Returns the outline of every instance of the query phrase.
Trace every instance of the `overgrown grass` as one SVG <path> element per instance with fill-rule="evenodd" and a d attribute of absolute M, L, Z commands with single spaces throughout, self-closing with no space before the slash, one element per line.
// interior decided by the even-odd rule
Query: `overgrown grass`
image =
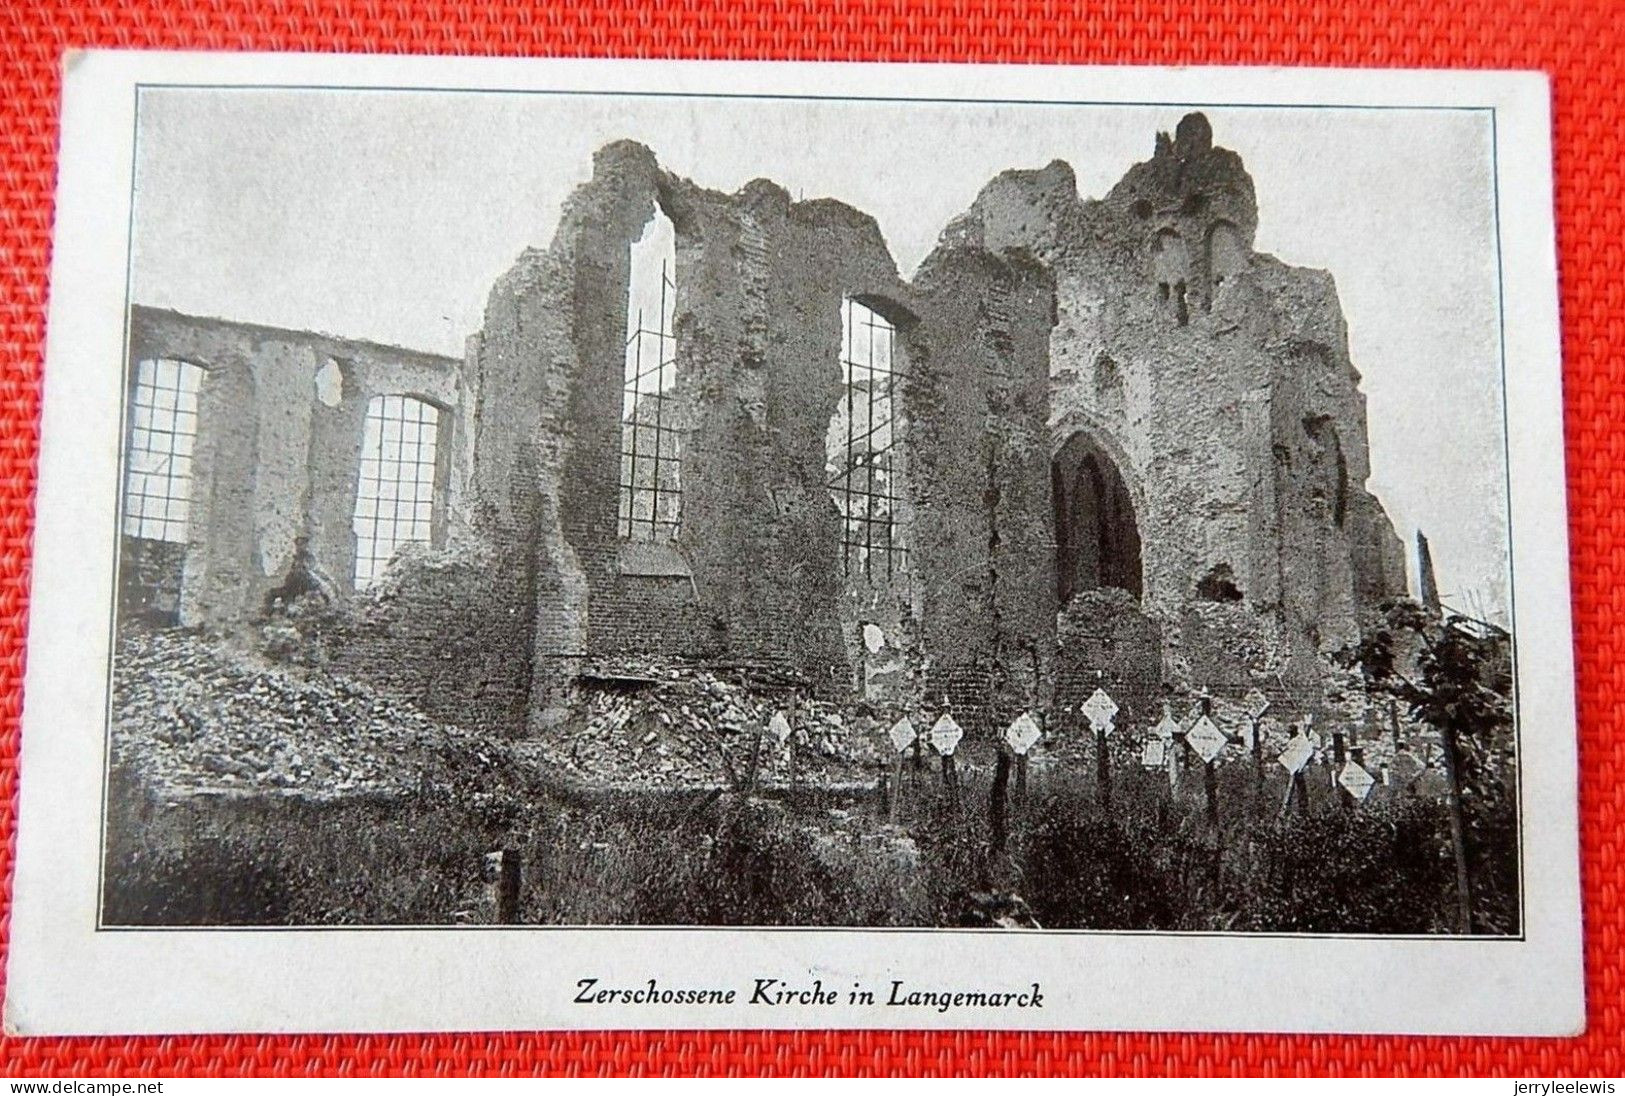
<path fill-rule="evenodd" d="M 1438 800 L 1410 793 L 1375 794 L 1364 806 L 1329 788 L 1329 773 L 1313 772 L 1308 806 L 1281 813 L 1285 779 L 1270 772 L 1260 787 L 1247 765 L 1236 765 L 1218 781 L 1220 825 L 1210 825 L 1200 773 L 1193 773 L 1178 796 L 1170 795 L 1164 776 L 1119 770 L 1108 810 L 1092 781 L 1074 777 L 1051 780 L 1021 828 L 1020 847 L 1013 856 L 1021 892 L 1046 928 L 1404 934 L 1447 933 L 1455 929 L 1455 884 L 1446 807 Z M 1480 805 L 1486 824 L 1475 849 L 1474 931 L 1517 932 L 1516 846 L 1505 847 L 1515 832 L 1510 798 Z"/>
<path fill-rule="evenodd" d="M 115 771 L 110 787 L 102 922 L 112 925 L 406 924 L 451 922 L 462 904 L 477 897 L 482 854 L 490 848 L 491 828 L 469 811 L 419 805 L 408 811 L 401 800 L 353 800 L 323 805 L 295 799 L 201 797 L 163 804 L 146 798 L 136 783 Z"/>
<path fill-rule="evenodd" d="M 432 797 L 322 803 L 290 798 L 193 798 L 170 806 L 149 801 L 128 778 L 115 780 L 109 818 L 103 919 L 106 924 L 446 924 L 487 921 L 494 915 L 482 875 L 484 857 L 495 849 L 511 849 L 523 863 L 520 921 L 577 924 L 919 924 L 925 916 L 912 842 L 898 832 L 877 831 L 857 813 L 807 795 L 788 806 L 769 799 L 624 792 L 551 796 L 517 811 L 473 811 Z"/>
<path fill-rule="evenodd" d="M 171 807 L 150 803 L 127 776 L 113 780 L 104 911 L 108 924 L 445 924 L 488 921 L 495 915 L 480 871 L 487 852 L 511 848 L 524 864 L 517 918 L 523 923 L 766 925 L 986 925 L 1009 896 L 1019 896 L 1046 928 L 1398 933 L 1445 932 L 1454 928 L 1454 882 L 1445 809 L 1433 798 L 1390 794 L 1356 810 L 1326 784 L 1313 790 L 1307 812 L 1278 819 L 1282 782 L 1271 779 L 1260 791 L 1247 765 L 1221 773 L 1219 829 L 1208 823 L 1199 775 L 1176 798 L 1160 775 L 1118 769 L 1109 807 L 1085 773 L 1036 774 L 1024 803 L 1011 803 L 1005 848 L 991 849 L 987 777 L 968 773 L 952 798 L 931 769 L 905 778 L 896 824 L 887 824 L 877 799 L 804 792 L 789 800 L 684 793 L 584 792 L 449 798 L 441 794 L 324 804 L 294 799 L 189 800 Z M 1477 806 L 1470 816 L 1475 852 L 1475 929 L 1517 931 L 1515 828 L 1510 794 Z"/>

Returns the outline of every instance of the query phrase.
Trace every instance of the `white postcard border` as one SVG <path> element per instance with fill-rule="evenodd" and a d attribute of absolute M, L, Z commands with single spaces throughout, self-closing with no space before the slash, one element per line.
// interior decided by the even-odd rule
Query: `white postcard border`
<path fill-rule="evenodd" d="M 1539 1034 L 1572 1034 L 1584 1029 L 1573 686 L 1548 83 L 1540 74 L 585 61 L 94 52 L 67 58 L 34 552 L 17 849 L 5 1009 L 7 1030 L 28 1034 L 469 1030 L 567 1028 L 991 1028 Z M 136 84 L 140 83 L 584 90 L 966 99 L 1164 102 L 1181 106 L 1325 104 L 1406 107 L 1466 106 L 1494 109 L 1502 266 L 1522 784 L 1524 937 L 1469 939 L 891 930 L 481 928 L 289 930 L 96 930 L 118 460 Z M 1043 1008 L 923 1011 L 884 1005 L 892 980 L 922 989 L 1043 990 Z M 616 987 L 736 988 L 736 1006 L 574 1004 L 581 978 Z M 876 1006 L 747 1005 L 756 977 L 835 989 L 843 1003 L 854 981 L 878 993 Z"/>

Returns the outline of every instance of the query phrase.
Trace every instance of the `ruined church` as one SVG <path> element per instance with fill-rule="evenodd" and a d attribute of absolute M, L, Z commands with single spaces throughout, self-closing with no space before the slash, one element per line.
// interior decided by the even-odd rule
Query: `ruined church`
<path fill-rule="evenodd" d="M 909 280 L 903 278 L 874 219 L 833 199 L 798 201 L 766 179 L 720 194 L 664 171 L 651 150 L 625 141 L 602 148 L 547 247 L 526 250 L 490 290 L 484 322 L 461 359 L 135 306 L 131 317 L 121 611 L 184 626 L 230 631 L 313 595 L 340 617 L 336 664 L 409 695 L 434 714 L 541 737 L 570 718 L 581 683 L 687 664 L 890 713 L 951 707 L 973 731 L 1031 708 L 1055 721 L 1104 684 L 1135 724 L 1155 721 L 1166 698 L 1262 689 L 1284 713 L 1323 705 L 1335 652 L 1357 640 L 1363 612 L 1406 590 L 1404 551 L 1368 480 L 1366 408 L 1332 277 L 1254 251 L 1258 203 L 1241 158 L 1216 144 L 1206 117 L 1190 114 L 1100 200 L 1081 199 L 1068 164 L 1007 172 L 990 181 Z"/>

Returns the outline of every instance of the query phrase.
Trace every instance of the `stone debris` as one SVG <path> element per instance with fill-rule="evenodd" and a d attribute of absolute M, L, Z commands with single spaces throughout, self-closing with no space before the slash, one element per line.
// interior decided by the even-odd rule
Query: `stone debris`
<path fill-rule="evenodd" d="M 114 664 L 112 750 L 114 766 L 136 773 L 159 798 L 199 794 L 271 794 L 323 800 L 366 795 L 393 795 L 437 789 L 478 796 L 520 775 L 507 741 L 438 723 L 411 706 L 339 676 L 279 666 L 225 643 L 181 631 L 122 630 Z"/>
<path fill-rule="evenodd" d="M 703 670 L 661 667 L 591 679 L 579 692 L 576 718 L 534 740 L 511 739 L 506 728 L 478 731 L 438 722 L 411 704 L 324 669 L 286 666 L 221 640 L 185 632 L 125 628 L 120 637 L 114 672 L 114 766 L 133 772 L 161 799 L 203 794 L 292 796 L 318 800 L 434 792 L 478 800 L 548 778 L 600 787 L 667 789 L 740 786 L 747 778 L 758 729 L 762 730 L 757 766 L 757 787 L 783 786 L 790 779 L 789 749 L 765 732 L 768 722 L 789 696 L 768 686 L 753 689 Z M 795 719 L 797 785 L 827 787 L 866 785 L 874 780 L 885 729 L 868 716 L 821 701 L 803 700 Z"/>
<path fill-rule="evenodd" d="M 566 723 L 545 751 L 560 760 L 569 774 L 590 784 L 650 787 L 738 786 L 748 778 L 752 753 L 757 750 L 757 786 L 787 783 L 790 775 L 789 748 L 767 731 L 775 711 L 789 711 L 789 694 L 780 688 L 750 687 L 702 668 L 643 665 L 586 677 L 578 695 L 579 717 Z M 885 726 L 851 707 L 803 698 L 792 721 L 797 783 L 827 787 L 874 782 Z"/>

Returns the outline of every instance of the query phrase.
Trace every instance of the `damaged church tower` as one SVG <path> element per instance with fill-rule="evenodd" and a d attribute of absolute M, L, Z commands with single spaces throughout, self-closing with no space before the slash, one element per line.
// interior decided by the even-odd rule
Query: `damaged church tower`
<path fill-rule="evenodd" d="M 1236 153 L 1215 146 L 1206 117 L 1192 113 L 1100 201 L 1079 201 L 1068 165 L 1004 174 L 990 184 L 952 230 L 995 252 L 1034 255 L 1055 277 L 1057 320 L 1051 340 L 1049 402 L 1063 674 L 1114 681 L 1144 702 L 1155 687 L 1236 689 L 1275 680 L 1310 695 L 1318 680 L 1318 659 L 1356 640 L 1361 609 L 1405 592 L 1403 549 L 1380 504 L 1364 487 L 1369 471 L 1365 406 L 1333 280 L 1326 272 L 1294 268 L 1252 249 L 1258 213 L 1252 183 Z M 1144 681 L 1149 647 L 1160 649 L 1164 682 Z"/>

